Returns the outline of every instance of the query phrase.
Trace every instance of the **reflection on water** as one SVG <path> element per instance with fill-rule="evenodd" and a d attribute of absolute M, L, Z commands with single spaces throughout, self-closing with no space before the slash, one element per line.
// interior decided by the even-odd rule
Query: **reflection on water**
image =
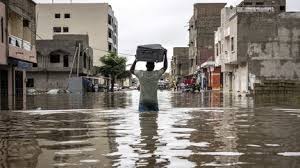
<path fill-rule="evenodd" d="M 24 168 L 77 167 L 161 167 L 273 167 L 277 168 L 288 167 L 300 167 L 300 98 L 295 96 L 262 96 L 254 98 L 246 97 L 238 97 L 218 92 L 210 92 L 193 94 L 185 93 L 159 92 L 159 102 L 161 111 L 157 113 L 138 113 L 139 91 L 130 91 L 111 94 L 104 94 L 41 96 L 28 96 L 27 101 L 27 110 L 21 111 L 0 111 L 0 167 Z"/>

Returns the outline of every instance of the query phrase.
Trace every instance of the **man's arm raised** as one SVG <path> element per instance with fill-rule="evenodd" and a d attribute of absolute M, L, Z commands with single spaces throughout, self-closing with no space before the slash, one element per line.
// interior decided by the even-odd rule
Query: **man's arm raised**
<path fill-rule="evenodd" d="M 132 65 L 130 71 L 133 75 L 134 74 L 135 68 L 137 62 L 136 58 Z"/>
<path fill-rule="evenodd" d="M 166 51 L 164 58 L 164 64 L 162 69 L 165 71 L 168 69 L 168 64 L 167 53 Z"/>

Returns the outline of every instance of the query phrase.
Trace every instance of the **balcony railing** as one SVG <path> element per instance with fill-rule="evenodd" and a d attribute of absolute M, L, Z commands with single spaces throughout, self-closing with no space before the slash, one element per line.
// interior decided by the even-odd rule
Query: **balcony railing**
<path fill-rule="evenodd" d="M 32 47 L 31 43 L 20 38 L 12 35 L 9 35 L 9 44 L 16 47 L 29 51 L 33 50 L 32 49 Z"/>

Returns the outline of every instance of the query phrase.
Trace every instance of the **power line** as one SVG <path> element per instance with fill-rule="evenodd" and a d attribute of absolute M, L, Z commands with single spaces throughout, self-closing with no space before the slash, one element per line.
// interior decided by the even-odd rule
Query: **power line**
<path fill-rule="evenodd" d="M 106 50 L 96 48 L 92 47 L 91 48 L 95 50 L 102 51 L 109 53 L 113 53 L 113 52 Z M 119 55 L 130 56 L 136 56 L 132 54 L 122 53 L 118 52 L 117 54 Z"/>

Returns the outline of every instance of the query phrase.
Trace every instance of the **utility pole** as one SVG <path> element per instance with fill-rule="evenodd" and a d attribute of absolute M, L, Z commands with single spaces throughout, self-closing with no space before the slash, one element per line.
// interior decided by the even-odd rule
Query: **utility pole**
<path fill-rule="evenodd" d="M 73 58 L 72 64 L 69 76 L 69 80 L 71 78 L 74 66 L 76 58 L 76 57 L 78 54 L 77 55 L 78 49 L 78 47 L 76 47 L 75 52 Z"/>
<path fill-rule="evenodd" d="M 77 65 L 77 77 L 79 77 L 79 65 L 81 64 L 79 64 L 81 52 L 81 43 L 79 43 L 78 52 Z"/>

